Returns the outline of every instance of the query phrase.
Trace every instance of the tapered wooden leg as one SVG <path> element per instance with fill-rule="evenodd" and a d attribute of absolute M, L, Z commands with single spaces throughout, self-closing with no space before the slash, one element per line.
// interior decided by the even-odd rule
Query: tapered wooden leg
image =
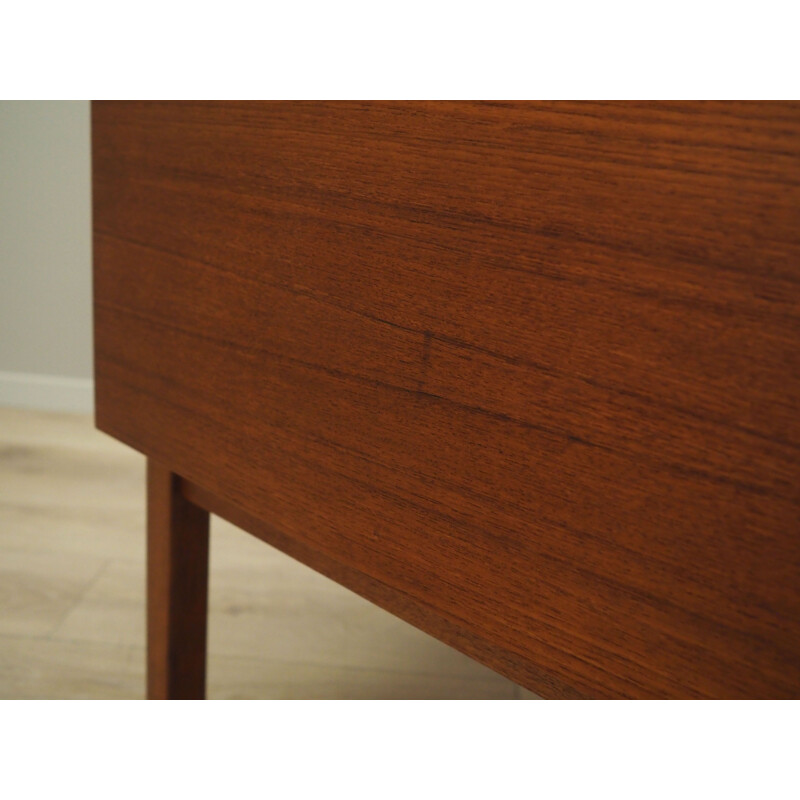
<path fill-rule="evenodd" d="M 147 536 L 147 694 L 149 699 L 203 699 L 205 695 L 209 523 L 208 512 L 189 502 L 181 494 L 179 477 L 151 459 L 147 460 L 147 480 L 148 529 Z"/>

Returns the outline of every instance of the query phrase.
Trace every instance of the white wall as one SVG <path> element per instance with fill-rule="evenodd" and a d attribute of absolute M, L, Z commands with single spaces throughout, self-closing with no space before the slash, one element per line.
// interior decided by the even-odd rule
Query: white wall
<path fill-rule="evenodd" d="M 92 401 L 90 107 L 88 102 L 0 102 L 0 404 L 68 410 L 91 411 Z"/>

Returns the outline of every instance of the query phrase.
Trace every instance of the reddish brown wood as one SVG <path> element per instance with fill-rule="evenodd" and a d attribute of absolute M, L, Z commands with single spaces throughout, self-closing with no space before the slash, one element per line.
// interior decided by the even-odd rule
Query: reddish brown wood
<path fill-rule="evenodd" d="M 195 504 L 227 520 L 329 578 L 334 580 L 412 624 L 522 684 L 536 686 L 550 698 L 576 698 L 580 695 L 553 676 L 520 659 L 516 654 L 472 635 L 468 625 L 444 619 L 432 608 L 417 598 L 406 595 L 359 570 L 331 558 L 323 553 L 281 533 L 264 520 L 258 519 L 222 498 L 194 484 L 183 481 L 182 487 L 185 497 Z"/>
<path fill-rule="evenodd" d="M 609 697 L 792 697 L 800 690 L 800 105 L 766 103 L 554 104 L 408 103 L 100 103 L 93 110 L 97 423 L 99 427 L 167 465 L 255 531 L 276 531 L 284 548 L 540 693 Z"/>
<path fill-rule="evenodd" d="M 209 534 L 209 512 L 188 501 L 182 493 L 179 478 L 153 459 L 147 459 L 148 536 L 147 617 L 148 650 L 147 671 L 147 693 L 149 699 L 203 699 L 205 695 Z"/>

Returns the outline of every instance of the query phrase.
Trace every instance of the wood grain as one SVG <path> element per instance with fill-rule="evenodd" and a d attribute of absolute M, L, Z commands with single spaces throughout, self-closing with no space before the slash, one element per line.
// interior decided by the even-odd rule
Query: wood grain
<path fill-rule="evenodd" d="M 267 527 L 344 581 L 376 585 L 371 598 L 533 689 L 549 696 L 638 697 L 797 697 L 800 685 L 800 105 L 768 103 L 242 103 L 100 103 L 93 106 L 97 425 L 180 474 L 253 528 Z"/>
<path fill-rule="evenodd" d="M 205 699 L 206 673 L 209 543 L 209 514 L 186 499 L 180 489 L 180 478 L 152 459 L 148 459 L 147 466 L 147 699 Z"/>

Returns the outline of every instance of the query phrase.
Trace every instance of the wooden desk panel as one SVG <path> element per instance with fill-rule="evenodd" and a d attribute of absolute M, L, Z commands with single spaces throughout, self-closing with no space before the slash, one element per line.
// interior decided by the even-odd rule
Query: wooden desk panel
<path fill-rule="evenodd" d="M 93 112 L 97 425 L 182 476 L 183 493 L 536 691 L 549 696 L 640 697 L 800 696 L 800 106 L 795 104 L 163 103 L 94 103 Z"/>

